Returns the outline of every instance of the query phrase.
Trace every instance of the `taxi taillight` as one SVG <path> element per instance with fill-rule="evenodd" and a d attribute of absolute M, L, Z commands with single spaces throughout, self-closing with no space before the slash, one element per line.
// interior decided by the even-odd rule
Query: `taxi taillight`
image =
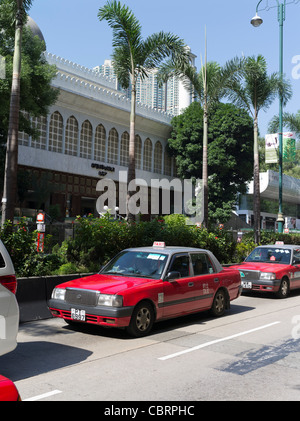
<path fill-rule="evenodd" d="M 10 291 L 15 294 L 16 294 L 17 284 L 17 280 L 15 276 L 16 275 L 8 275 L 6 276 L 1 276 L 0 279 L 0 283 Z"/>

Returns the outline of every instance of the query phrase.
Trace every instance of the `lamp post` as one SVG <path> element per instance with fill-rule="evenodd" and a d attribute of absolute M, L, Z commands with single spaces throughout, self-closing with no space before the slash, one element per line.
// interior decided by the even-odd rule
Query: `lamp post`
<path fill-rule="evenodd" d="M 283 143 L 283 117 L 282 119 L 283 111 L 283 99 L 282 94 L 280 94 L 279 103 L 279 207 L 277 220 L 278 226 L 278 232 L 281 233 L 283 232 L 283 228 L 284 220 L 282 210 L 282 165 Z M 279 74 L 282 81 L 283 78 L 283 24 L 285 20 L 286 0 L 284 0 L 284 3 L 280 3 L 276 0 L 277 4 L 278 13 L 279 31 Z M 262 18 L 258 17 L 258 8 L 262 0 L 260 0 L 256 8 L 256 14 L 251 20 L 251 24 L 255 27 L 259 27 L 263 22 Z"/>

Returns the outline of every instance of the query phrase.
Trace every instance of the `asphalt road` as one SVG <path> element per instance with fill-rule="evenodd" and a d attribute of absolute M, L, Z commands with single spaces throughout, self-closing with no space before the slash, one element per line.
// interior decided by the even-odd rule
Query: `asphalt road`
<path fill-rule="evenodd" d="M 14 381 L 18 388 L 23 401 L 105 401 L 102 411 L 121 411 L 117 404 L 126 401 L 169 402 L 201 401 L 282 400 L 300 400 L 300 291 L 287 299 L 279 300 L 271 296 L 243 295 L 232 303 L 230 311 L 222 318 L 214 318 L 207 312 L 155 324 L 152 335 L 141 339 L 130 338 L 125 331 L 88 326 L 73 329 L 59 319 L 43 320 L 20 325 L 18 345 L 15 351 L 0 358 L 0 373 Z M 135 412 L 129 412 L 130 417 L 135 419 Z M 156 412 L 157 408 L 151 406 L 149 411 Z M 113 409 L 108 403 L 114 402 Z"/>

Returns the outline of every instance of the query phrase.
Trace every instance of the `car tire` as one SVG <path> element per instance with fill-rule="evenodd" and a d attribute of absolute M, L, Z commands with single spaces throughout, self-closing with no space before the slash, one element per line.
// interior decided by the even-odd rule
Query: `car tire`
<path fill-rule="evenodd" d="M 290 289 L 289 284 L 289 280 L 287 278 L 283 278 L 281 281 L 279 289 L 277 293 L 276 294 L 277 297 L 281 299 L 287 298 L 289 294 Z"/>
<path fill-rule="evenodd" d="M 154 321 L 154 312 L 152 307 L 150 303 L 145 301 L 138 304 L 135 308 L 133 312 L 129 326 L 126 328 L 129 334 L 135 337 L 140 337 L 145 336 L 151 331 Z"/>
<path fill-rule="evenodd" d="M 220 317 L 224 315 L 226 308 L 226 295 L 224 291 L 225 290 L 219 289 L 215 295 L 211 309 L 211 313 L 216 317 Z"/>

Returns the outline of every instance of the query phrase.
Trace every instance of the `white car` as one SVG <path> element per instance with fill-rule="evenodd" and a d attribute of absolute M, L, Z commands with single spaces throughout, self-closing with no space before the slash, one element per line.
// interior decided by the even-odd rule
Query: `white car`
<path fill-rule="evenodd" d="M 19 309 L 16 297 L 17 280 L 16 279 L 14 267 L 10 257 L 3 243 L 0 240 L 0 356 L 14 350 L 17 345 L 17 338 L 19 323 Z"/>

